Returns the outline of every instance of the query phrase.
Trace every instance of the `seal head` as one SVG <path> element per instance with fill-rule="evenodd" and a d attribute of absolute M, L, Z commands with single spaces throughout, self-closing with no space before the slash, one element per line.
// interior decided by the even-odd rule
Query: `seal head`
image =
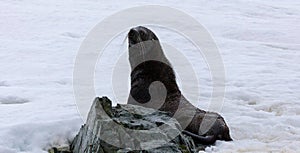
<path fill-rule="evenodd" d="M 145 62 L 148 61 L 156 61 L 164 63 L 170 66 L 170 64 L 163 52 L 161 45 L 158 38 L 152 31 L 147 28 L 142 26 L 138 26 L 129 30 L 128 36 L 129 56 L 130 65 L 132 70 L 140 64 Z"/>
<path fill-rule="evenodd" d="M 130 47 L 138 43 L 145 41 L 149 41 L 153 40 L 158 41 L 158 39 L 156 35 L 150 30 L 148 28 L 141 26 L 136 27 L 131 29 L 130 30 L 128 34 L 129 42 L 129 47 Z"/>

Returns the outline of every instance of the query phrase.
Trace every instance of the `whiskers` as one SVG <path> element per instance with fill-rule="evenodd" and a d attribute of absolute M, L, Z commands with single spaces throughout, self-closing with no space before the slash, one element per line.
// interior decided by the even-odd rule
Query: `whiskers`
<path fill-rule="evenodd" d="M 126 43 L 128 39 L 128 37 L 124 37 L 123 41 L 122 42 L 119 47 L 118 54 L 120 54 L 124 52 L 126 52 L 127 48 L 127 44 L 126 46 L 127 43 Z"/>
<path fill-rule="evenodd" d="M 138 44 L 140 45 L 143 59 L 142 58 L 143 63 L 146 59 L 145 58 L 145 52 L 147 51 L 143 41 L 139 35 L 138 39 L 139 43 Z"/>

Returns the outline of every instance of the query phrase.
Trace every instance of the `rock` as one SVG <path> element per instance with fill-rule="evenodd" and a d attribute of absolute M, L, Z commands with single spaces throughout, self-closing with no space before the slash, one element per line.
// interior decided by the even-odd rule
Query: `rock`
<path fill-rule="evenodd" d="M 145 108 L 140 106 L 125 104 L 127 105 L 122 105 L 118 104 L 116 107 L 112 107 L 111 101 L 106 97 L 101 98 L 96 98 L 93 103 L 87 119 L 86 124 L 82 126 L 79 132 L 73 141 L 70 148 L 73 153 L 110 153 L 114 152 L 119 153 L 133 153 L 138 152 L 153 153 L 170 152 L 179 153 L 183 152 L 187 153 L 192 152 L 196 152 L 196 149 L 193 140 L 189 137 L 182 134 L 180 124 L 174 119 L 168 116 L 166 112 L 159 111 L 149 108 Z"/>
<path fill-rule="evenodd" d="M 68 146 L 65 146 L 61 147 L 54 147 L 48 150 L 49 153 L 71 153 L 71 151 L 70 151 Z"/>

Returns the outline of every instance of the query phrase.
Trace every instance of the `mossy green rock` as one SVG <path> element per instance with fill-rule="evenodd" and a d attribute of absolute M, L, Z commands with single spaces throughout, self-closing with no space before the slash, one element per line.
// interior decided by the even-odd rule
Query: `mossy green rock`
<path fill-rule="evenodd" d="M 101 98 L 96 98 L 94 101 L 88 116 L 86 124 L 82 126 L 78 134 L 73 141 L 70 148 L 73 153 L 140 153 L 138 152 L 147 153 L 188 152 L 196 152 L 195 146 L 192 139 L 181 134 L 181 128 L 179 123 L 173 118 L 169 117 L 167 113 L 144 107 L 133 105 L 117 105 L 116 107 L 112 107 L 111 101 L 106 97 Z"/>

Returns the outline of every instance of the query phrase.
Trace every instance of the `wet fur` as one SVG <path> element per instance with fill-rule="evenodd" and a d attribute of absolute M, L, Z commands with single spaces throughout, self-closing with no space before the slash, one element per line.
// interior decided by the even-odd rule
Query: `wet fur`
<path fill-rule="evenodd" d="M 187 109 L 195 112 L 190 123 L 188 125 L 184 130 L 183 133 L 188 135 L 192 137 L 197 143 L 204 144 L 213 144 L 217 140 L 221 140 L 230 141 L 232 140 L 229 134 L 229 129 L 224 120 L 223 117 L 216 113 L 210 112 L 205 111 L 195 107 L 182 95 L 180 90 L 176 82 L 176 77 L 173 69 L 163 52 L 158 39 L 156 35 L 152 31 L 144 27 L 140 26 L 130 30 L 128 34 L 129 48 L 129 59 L 132 70 L 131 73 L 131 86 L 130 95 L 128 101 L 129 104 L 145 104 L 151 100 L 151 95 L 149 91 L 151 84 L 156 81 L 160 81 L 164 86 L 167 92 L 164 103 L 159 109 L 159 110 L 167 112 L 172 116 L 174 116 L 176 111 L 182 107 L 186 107 Z M 204 133 L 199 133 L 199 129 L 202 121 L 205 115 L 209 118 L 216 118 L 216 120 L 210 129 Z M 152 56 L 159 59 L 159 61 L 155 60 L 147 60 L 143 61 L 141 58 L 145 59 L 149 56 Z M 153 41 L 153 46 L 151 43 L 147 45 L 142 44 L 145 41 Z M 164 89 L 156 88 L 155 89 L 158 93 Z M 133 49 L 132 46 L 137 45 L 137 48 Z M 160 101 L 160 99 L 157 99 L 151 102 Z M 180 117 L 174 117 L 177 119 L 181 118 Z M 136 62 L 141 60 L 143 62 Z M 155 45 L 154 43 L 159 43 Z M 150 55 L 150 53 L 155 55 Z"/>

